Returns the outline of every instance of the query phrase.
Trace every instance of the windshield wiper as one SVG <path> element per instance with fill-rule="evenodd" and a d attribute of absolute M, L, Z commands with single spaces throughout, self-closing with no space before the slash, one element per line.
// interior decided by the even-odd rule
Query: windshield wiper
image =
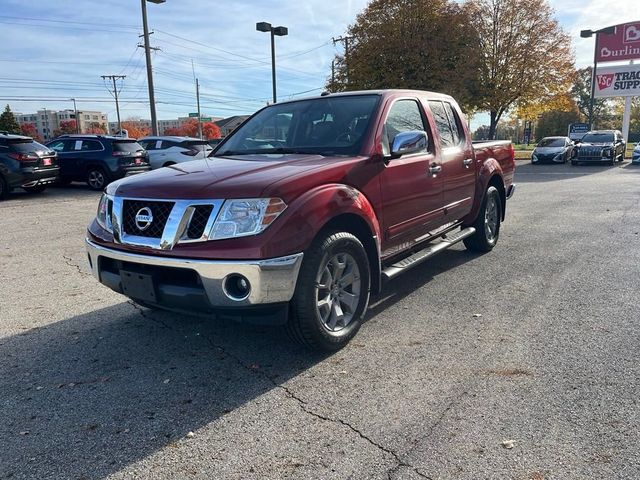
<path fill-rule="evenodd" d="M 307 149 L 303 149 L 282 147 L 277 148 L 245 150 L 241 151 L 232 151 L 232 150 L 220 152 L 216 152 L 215 156 L 229 156 L 242 155 L 265 154 L 306 154 L 323 156 L 323 153 Z"/>

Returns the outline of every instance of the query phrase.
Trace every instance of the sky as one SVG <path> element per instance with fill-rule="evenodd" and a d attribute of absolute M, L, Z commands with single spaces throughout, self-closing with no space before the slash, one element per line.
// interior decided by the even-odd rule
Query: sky
<path fill-rule="evenodd" d="M 167 0 L 162 4 L 147 3 L 151 45 L 159 48 L 152 56 L 158 119 L 172 119 L 196 111 L 194 73 L 201 86 L 201 109 L 204 115 L 219 117 L 252 113 L 271 99 L 271 72 L 269 34 L 256 31 L 254 23 L 264 21 L 288 27 L 290 35 L 276 38 L 278 100 L 318 94 L 322 91 L 331 70 L 331 61 L 336 53 L 342 53 L 342 45 L 332 43 L 332 37 L 343 35 L 369 0 L 308 0 L 293 2 L 289 0 L 237 0 L 233 2 L 214 2 L 210 0 Z M 0 96 L 0 103 L 9 103 L 14 112 L 30 113 L 42 108 L 53 109 L 73 108 L 72 97 L 77 99 L 78 109 L 99 110 L 108 113 L 110 121 L 116 121 L 115 104 L 100 75 L 127 75 L 120 87 L 121 119 L 150 117 L 143 48 L 138 47 L 142 31 L 141 6 L 138 0 L 0 0 Z M 558 22 L 573 38 L 577 67 L 591 65 L 593 57 L 593 39 L 581 39 L 578 31 L 640 20 L 639 0 L 551 0 Z M 480 113 L 471 124 L 486 123 L 486 117 Z"/>

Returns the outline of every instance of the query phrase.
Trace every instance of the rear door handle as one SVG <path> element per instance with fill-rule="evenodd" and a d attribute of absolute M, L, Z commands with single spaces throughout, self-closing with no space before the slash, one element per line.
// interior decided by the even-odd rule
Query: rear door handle
<path fill-rule="evenodd" d="M 464 158 L 463 163 L 467 168 L 473 163 L 473 159 L 465 159 Z"/>
<path fill-rule="evenodd" d="M 436 164 L 432 164 L 429 168 L 430 173 L 432 174 L 436 174 L 440 172 L 441 172 L 442 168 L 441 166 Z"/>

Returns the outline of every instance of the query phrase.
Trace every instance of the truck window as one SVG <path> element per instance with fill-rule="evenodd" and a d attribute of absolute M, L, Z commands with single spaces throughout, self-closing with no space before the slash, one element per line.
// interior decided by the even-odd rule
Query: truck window
<path fill-rule="evenodd" d="M 443 104 L 441 101 L 429 101 L 429 106 L 433 114 L 436 127 L 440 135 L 442 148 L 448 148 L 456 145 L 453 132 Z"/>
<path fill-rule="evenodd" d="M 418 103 L 414 100 L 407 99 L 396 101 L 389 111 L 384 127 L 385 131 L 385 135 L 383 135 L 383 154 L 388 155 L 391 151 L 391 146 L 395 137 L 400 133 L 408 131 L 426 131 L 424 121 Z"/>
<path fill-rule="evenodd" d="M 458 145 L 462 143 L 465 139 L 464 130 L 462 129 L 461 120 L 457 113 L 449 102 L 443 102 L 445 110 L 446 111 L 453 137 L 454 145 Z"/>

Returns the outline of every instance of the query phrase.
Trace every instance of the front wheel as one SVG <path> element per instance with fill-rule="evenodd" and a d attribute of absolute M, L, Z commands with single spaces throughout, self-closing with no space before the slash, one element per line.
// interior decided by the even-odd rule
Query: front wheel
<path fill-rule="evenodd" d="M 5 179 L 0 174 L 0 200 L 3 200 L 7 198 L 11 190 L 8 186 L 8 185 Z"/>
<path fill-rule="evenodd" d="M 370 269 L 366 251 L 358 238 L 348 232 L 336 232 L 316 240 L 305 254 L 291 305 L 291 315 L 287 325 L 288 332 L 297 341 L 313 349 L 332 351 L 339 349 L 346 345 L 359 329 L 368 304 L 370 291 Z"/>
<path fill-rule="evenodd" d="M 104 189 L 107 184 L 107 178 L 104 170 L 98 167 L 91 167 L 87 172 L 87 184 L 91 189 L 100 191 Z"/>
<path fill-rule="evenodd" d="M 502 207 L 501 200 L 499 192 L 495 186 L 489 186 L 486 192 L 478 215 L 472 226 L 475 228 L 476 232 L 472 235 L 464 239 L 464 243 L 467 249 L 472 251 L 487 252 L 493 249 L 497 242 L 499 237 Z"/>

